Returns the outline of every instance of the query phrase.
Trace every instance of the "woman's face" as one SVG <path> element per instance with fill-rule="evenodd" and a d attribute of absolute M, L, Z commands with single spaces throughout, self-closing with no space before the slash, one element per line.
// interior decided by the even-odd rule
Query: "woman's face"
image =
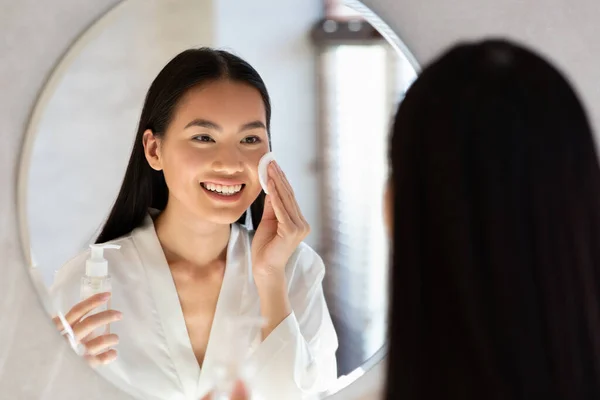
<path fill-rule="evenodd" d="M 213 223 L 228 224 L 235 222 L 254 201 L 262 190 L 259 182 L 257 169 L 260 158 L 269 150 L 265 107 L 260 93 L 250 85 L 224 80 L 219 80 L 190 89 L 182 98 L 176 108 L 171 122 L 162 138 L 155 138 L 150 130 L 143 135 L 147 160 L 154 169 L 163 171 L 169 191 L 168 207 L 182 207 L 187 212 Z"/>

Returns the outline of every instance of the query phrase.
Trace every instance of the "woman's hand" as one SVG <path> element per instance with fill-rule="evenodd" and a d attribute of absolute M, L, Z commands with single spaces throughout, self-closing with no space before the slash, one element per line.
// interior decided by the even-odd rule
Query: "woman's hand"
<path fill-rule="evenodd" d="M 116 334 L 107 334 L 94 337 L 91 335 L 95 330 L 114 322 L 121 320 L 122 316 L 120 312 L 113 310 L 108 310 L 97 313 L 87 317 L 85 316 L 95 309 L 107 303 L 110 298 L 110 293 L 99 293 L 84 300 L 72 307 L 70 311 L 64 316 L 66 320 L 72 328 L 77 342 L 83 344 L 85 348 L 85 352 L 84 356 L 88 362 L 93 367 L 109 363 L 113 361 L 117 358 L 117 352 L 112 347 L 118 344 L 119 339 Z M 55 316 L 54 321 L 58 330 L 63 331 L 64 327 L 59 318 Z"/>
<path fill-rule="evenodd" d="M 235 386 L 229 398 L 231 400 L 249 400 L 250 398 L 244 384 L 240 381 L 238 381 Z M 203 400 L 209 400 L 213 399 L 213 393 L 208 394 L 201 399 Z"/>
<path fill-rule="evenodd" d="M 273 160 L 268 167 L 268 174 L 269 178 L 268 185 L 269 193 L 266 198 L 262 219 L 255 233 L 252 243 L 252 251 L 253 273 L 255 281 L 272 280 L 284 280 L 284 269 L 290 257 L 300 243 L 310 232 L 310 228 L 300 210 L 292 188 L 285 175 L 277 163 Z"/>

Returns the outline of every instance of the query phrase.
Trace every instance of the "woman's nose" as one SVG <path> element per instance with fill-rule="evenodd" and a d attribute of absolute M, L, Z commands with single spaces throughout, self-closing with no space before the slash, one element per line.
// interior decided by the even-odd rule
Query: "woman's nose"
<path fill-rule="evenodd" d="M 228 174 L 233 174 L 244 171 L 244 164 L 242 159 L 236 150 L 224 150 L 217 153 L 212 166 L 214 171 L 216 172 Z"/>

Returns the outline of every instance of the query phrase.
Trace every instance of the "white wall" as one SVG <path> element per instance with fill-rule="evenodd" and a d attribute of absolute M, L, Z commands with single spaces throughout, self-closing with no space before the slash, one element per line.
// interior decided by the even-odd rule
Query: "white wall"
<path fill-rule="evenodd" d="M 402 39 L 421 64 L 428 62 L 440 52 L 458 40 L 471 40 L 489 36 L 500 36 L 510 38 L 532 46 L 548 57 L 570 77 L 587 106 L 593 124 L 600 129 L 600 42 L 599 37 L 600 2 L 596 0 L 547 0 L 543 1 L 529 0 L 429 0 L 425 1 L 403 0 L 362 0 L 365 4 L 378 14 Z"/>

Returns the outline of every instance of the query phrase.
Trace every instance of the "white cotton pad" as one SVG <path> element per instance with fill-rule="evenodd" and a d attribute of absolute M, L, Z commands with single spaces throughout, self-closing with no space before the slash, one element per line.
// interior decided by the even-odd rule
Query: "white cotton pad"
<path fill-rule="evenodd" d="M 268 185 L 267 187 L 268 179 L 268 172 L 267 168 L 270 163 L 275 160 L 273 152 L 267 152 L 260 160 L 258 166 L 258 171 L 259 181 L 264 191 L 264 192 L 268 194 Z"/>

